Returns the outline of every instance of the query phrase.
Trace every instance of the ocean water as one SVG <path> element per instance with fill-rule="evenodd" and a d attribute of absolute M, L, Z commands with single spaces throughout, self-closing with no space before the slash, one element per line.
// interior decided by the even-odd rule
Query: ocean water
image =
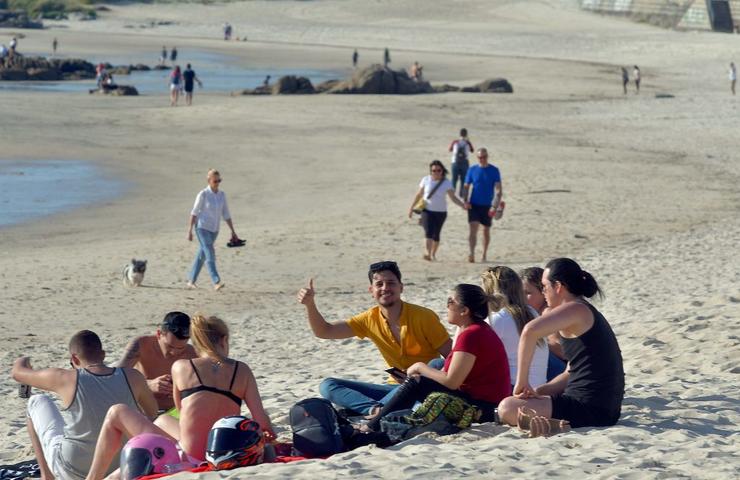
<path fill-rule="evenodd" d="M 114 198 L 123 193 L 125 186 L 123 182 L 114 178 L 92 163 L 80 161 L 40 160 L 0 160 L 0 227 L 31 221 L 47 216 L 76 209 L 87 205 Z"/>
<path fill-rule="evenodd" d="M 308 77 L 314 85 L 327 80 L 343 78 L 349 70 L 319 70 L 302 68 L 286 69 L 256 68 L 235 57 L 203 51 L 187 51 L 181 51 L 176 63 L 184 70 L 187 63 L 191 63 L 198 77 L 204 84 L 202 90 L 196 86 L 195 95 L 201 92 L 230 92 L 248 88 L 254 88 L 262 84 L 267 75 L 271 76 L 271 83 L 284 75 L 294 75 Z M 113 75 L 117 84 L 133 85 L 141 95 L 169 95 L 169 85 L 168 78 L 170 70 L 133 71 L 131 75 Z M 75 92 L 86 93 L 95 87 L 95 80 L 51 82 L 20 82 L 0 81 L 0 90 L 15 90 L 57 92 Z M 87 60 L 94 64 L 108 62 L 114 65 L 124 65 L 144 63 L 152 67 L 159 61 L 154 54 L 151 59 L 132 58 L 123 56 L 91 58 Z"/>

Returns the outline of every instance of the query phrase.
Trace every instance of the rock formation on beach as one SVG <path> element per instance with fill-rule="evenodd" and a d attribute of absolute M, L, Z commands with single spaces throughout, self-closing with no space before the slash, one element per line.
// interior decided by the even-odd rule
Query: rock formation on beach
<path fill-rule="evenodd" d="M 49 59 L 41 57 L 26 57 L 17 54 L 12 61 L 5 59 L 5 63 L 0 64 L 0 80 L 18 81 L 39 80 L 51 81 L 62 80 L 78 80 L 94 78 L 96 74 L 94 65 L 81 59 Z"/>
<path fill-rule="evenodd" d="M 40 21 L 31 20 L 26 12 L 22 11 L 13 11 L 4 9 L 0 9 L 0 28 L 13 28 L 36 29 L 43 29 L 43 23 Z"/>
<path fill-rule="evenodd" d="M 138 91 L 134 86 L 126 85 L 116 85 L 113 87 L 109 87 L 97 89 L 92 89 L 88 92 L 91 94 L 109 95 L 116 96 L 138 96 Z"/>
<path fill-rule="evenodd" d="M 323 82 L 315 87 L 311 84 L 310 80 L 304 77 L 289 76 L 281 77 L 274 85 L 262 86 L 252 89 L 246 89 L 233 94 L 249 95 L 326 93 L 333 94 L 377 94 L 406 95 L 450 92 L 455 91 L 489 93 L 513 93 L 513 87 L 506 79 L 500 78 L 485 80 L 471 87 L 462 88 L 446 84 L 438 86 L 433 86 L 428 82 L 423 80 L 419 81 L 412 79 L 405 70 L 395 71 L 378 64 L 374 64 L 363 69 L 356 71 L 351 78 L 344 80 L 331 80 Z"/>

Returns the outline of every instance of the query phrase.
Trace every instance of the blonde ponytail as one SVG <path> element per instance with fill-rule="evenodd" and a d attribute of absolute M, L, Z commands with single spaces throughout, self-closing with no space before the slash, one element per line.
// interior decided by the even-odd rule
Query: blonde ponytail
<path fill-rule="evenodd" d="M 191 319 L 191 339 L 196 350 L 200 355 L 205 354 L 215 360 L 222 361 L 226 359 L 218 352 L 217 345 L 222 339 L 229 336 L 229 331 L 227 326 L 224 321 L 219 318 L 214 316 L 206 317 L 201 314 L 195 314 Z"/>

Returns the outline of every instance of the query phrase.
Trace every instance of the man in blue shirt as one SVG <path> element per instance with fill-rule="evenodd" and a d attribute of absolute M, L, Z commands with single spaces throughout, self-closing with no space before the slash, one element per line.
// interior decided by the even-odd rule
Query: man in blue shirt
<path fill-rule="evenodd" d="M 473 263 L 475 259 L 474 254 L 479 226 L 483 224 L 483 250 L 482 261 L 487 262 L 487 251 L 489 246 L 491 221 L 502 198 L 502 187 L 499 169 L 493 165 L 488 163 L 488 153 L 486 148 L 480 148 L 477 152 L 479 164 L 472 167 L 467 171 L 463 193 L 463 197 L 466 201 L 465 207 L 468 211 L 469 233 L 469 252 L 468 261 Z"/>

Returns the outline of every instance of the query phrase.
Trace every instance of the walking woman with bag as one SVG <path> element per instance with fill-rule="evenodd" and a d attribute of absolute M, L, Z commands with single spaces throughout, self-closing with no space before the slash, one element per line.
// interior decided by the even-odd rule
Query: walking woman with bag
<path fill-rule="evenodd" d="M 423 259 L 429 261 L 436 260 L 436 255 L 439 245 L 441 231 L 447 216 L 447 196 L 454 203 L 464 209 L 464 202 L 456 196 L 453 185 L 446 177 L 448 171 L 441 161 L 433 160 L 429 165 L 430 175 L 423 177 L 408 213 L 410 219 L 414 213 L 421 213 L 421 223 L 425 232 L 425 252 Z"/>

